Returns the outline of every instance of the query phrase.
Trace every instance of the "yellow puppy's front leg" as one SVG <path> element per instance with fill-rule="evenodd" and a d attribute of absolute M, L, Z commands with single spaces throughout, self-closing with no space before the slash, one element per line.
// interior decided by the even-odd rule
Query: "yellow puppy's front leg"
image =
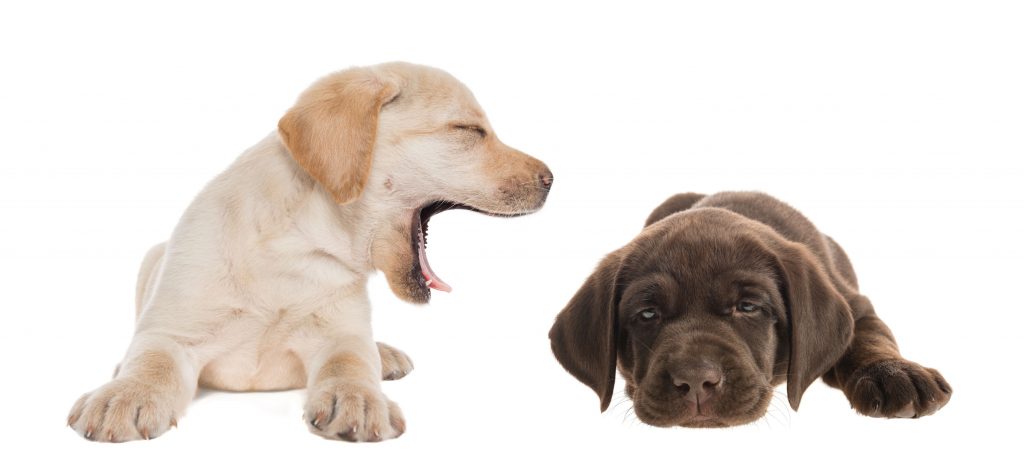
<path fill-rule="evenodd" d="M 114 379 L 95 390 L 84 395 L 75 403 L 68 417 L 68 423 L 76 432 L 90 440 L 105 442 L 119 442 L 157 437 L 175 425 L 196 392 L 197 384 L 197 371 L 193 362 L 180 345 L 168 338 L 140 333 L 133 340 L 128 352 Z"/>
<path fill-rule="evenodd" d="M 378 350 L 374 342 L 352 338 L 340 337 L 323 350 L 319 358 L 322 362 L 311 366 L 307 400 L 304 417 L 312 432 L 325 438 L 352 441 L 380 441 L 400 436 L 405 431 L 405 422 L 399 407 L 382 393 L 380 386 L 381 365 Z"/>
<path fill-rule="evenodd" d="M 308 376 L 308 396 L 303 416 L 311 432 L 328 439 L 339 439 L 349 441 L 379 441 L 399 437 L 405 431 L 405 422 L 399 406 L 388 399 L 381 390 L 382 366 L 382 352 L 393 357 L 397 351 L 387 346 L 381 348 L 374 341 L 370 325 L 369 306 L 364 289 L 357 294 L 352 294 L 316 312 L 319 327 L 313 339 L 308 341 L 303 357 Z"/>

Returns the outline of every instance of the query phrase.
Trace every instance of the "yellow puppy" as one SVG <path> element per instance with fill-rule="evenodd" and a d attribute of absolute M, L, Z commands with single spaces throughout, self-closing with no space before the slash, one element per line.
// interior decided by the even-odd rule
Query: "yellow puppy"
<path fill-rule="evenodd" d="M 88 439 L 107 442 L 146 439 L 163 434 L 183 414 L 198 386 L 240 391 L 308 388 L 305 418 L 314 434 L 352 441 L 377 441 L 400 436 L 405 424 L 400 409 L 381 392 L 380 379 L 403 377 L 413 366 L 403 352 L 373 341 L 365 280 L 375 270 L 383 271 L 394 294 L 409 302 L 427 303 L 431 289 L 450 290 L 431 270 L 424 251 L 424 231 L 431 216 L 449 208 L 466 208 L 493 215 L 511 216 L 533 212 L 543 205 L 553 178 L 545 164 L 500 142 L 468 88 L 443 71 L 402 62 L 337 72 L 313 84 L 279 122 L 279 129 L 245 152 L 199 194 L 186 211 L 169 240 L 154 247 L 143 261 L 137 286 L 137 331 L 113 380 L 81 397 L 70 412 L 69 425 Z"/>

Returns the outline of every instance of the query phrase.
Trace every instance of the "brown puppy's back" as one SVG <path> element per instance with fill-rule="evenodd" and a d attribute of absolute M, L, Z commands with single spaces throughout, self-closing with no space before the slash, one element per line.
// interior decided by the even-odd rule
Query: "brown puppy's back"
<path fill-rule="evenodd" d="M 774 197 L 761 192 L 741 191 L 737 192 L 722 192 L 710 195 L 694 193 L 683 193 L 672 196 L 654 210 L 644 225 L 648 226 L 674 213 L 697 208 L 719 208 L 728 210 L 765 224 L 771 227 L 786 239 L 806 245 L 825 266 L 833 282 L 845 297 L 857 291 L 857 279 L 851 263 L 842 249 L 834 240 L 820 232 L 808 218 L 791 206 Z"/>

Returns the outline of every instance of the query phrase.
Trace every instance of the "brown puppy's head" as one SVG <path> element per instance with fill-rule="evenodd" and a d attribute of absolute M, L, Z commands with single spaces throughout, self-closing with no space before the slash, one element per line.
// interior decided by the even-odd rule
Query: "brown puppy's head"
<path fill-rule="evenodd" d="M 279 122 L 280 138 L 298 164 L 326 190 L 336 203 L 358 210 L 358 230 L 369 243 L 372 265 L 385 273 L 391 289 L 401 298 L 414 303 L 428 302 L 431 288 L 444 291 L 451 289 L 430 268 L 425 251 L 428 220 L 436 213 L 451 209 L 468 209 L 491 215 L 514 216 L 532 212 L 543 206 L 552 183 L 552 174 L 541 161 L 501 143 L 471 92 L 454 77 L 438 69 L 404 63 L 389 63 L 371 67 L 353 68 L 330 75 L 313 84 Z"/>
<path fill-rule="evenodd" d="M 553 351 L 564 367 L 600 395 L 602 412 L 612 399 L 616 363 L 626 383 L 626 393 L 634 400 L 635 414 L 646 423 L 658 426 L 718 427 L 747 423 L 763 416 L 771 400 L 773 385 L 788 381 L 790 405 L 797 409 L 803 391 L 839 359 L 853 332 L 849 307 L 830 282 L 823 268 L 803 245 L 789 242 L 765 225 L 723 209 L 703 208 L 672 214 L 646 228 L 633 242 L 609 255 L 558 316 L 550 334 Z"/>

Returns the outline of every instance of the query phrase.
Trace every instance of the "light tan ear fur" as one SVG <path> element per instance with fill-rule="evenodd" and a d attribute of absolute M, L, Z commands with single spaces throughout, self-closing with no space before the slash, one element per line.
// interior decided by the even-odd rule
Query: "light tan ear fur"
<path fill-rule="evenodd" d="M 369 68 L 353 68 L 323 78 L 304 92 L 296 103 L 280 120 L 278 126 L 281 139 L 297 163 L 328 191 L 338 204 L 347 204 L 358 198 L 367 182 L 370 172 L 381 107 L 398 93 L 398 87 L 384 80 Z"/>

